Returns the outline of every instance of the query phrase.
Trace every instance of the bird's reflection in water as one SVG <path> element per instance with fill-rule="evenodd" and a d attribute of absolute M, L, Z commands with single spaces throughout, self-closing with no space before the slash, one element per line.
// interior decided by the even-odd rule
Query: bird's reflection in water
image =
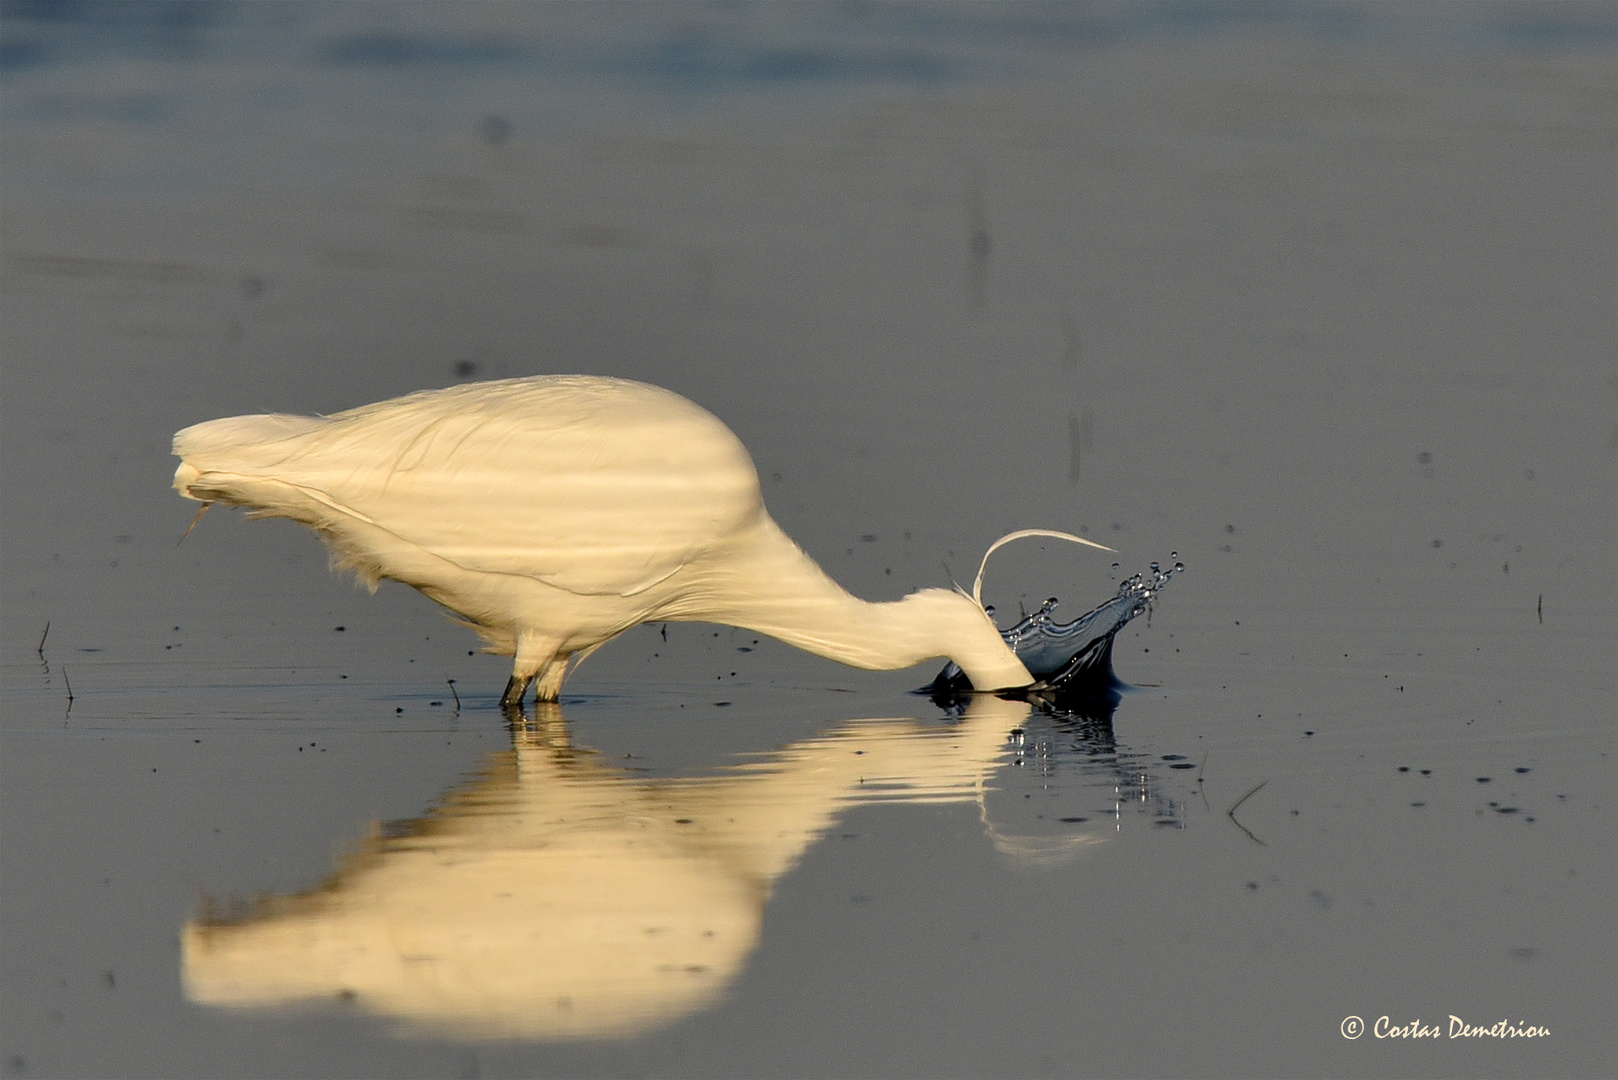
<path fill-rule="evenodd" d="M 949 722 L 885 719 L 851 720 L 820 736 L 702 778 L 646 780 L 571 744 L 560 706 L 543 704 L 531 715 L 512 714 L 513 749 L 491 755 L 482 771 L 422 818 L 377 830 L 322 886 L 306 893 L 262 899 L 236 918 L 207 911 L 183 931 L 183 980 L 190 999 L 213 1006 L 260 1009 L 339 1002 L 392 1021 L 404 1032 L 476 1039 L 627 1038 L 716 1004 L 759 941 L 766 902 L 775 883 L 851 804 L 878 801 L 979 804 L 996 847 L 1027 866 L 1064 859 L 1115 834 L 1119 823 L 1104 812 L 1045 819 L 1028 784 L 1049 786 L 1054 756 L 1065 753 L 1090 772 L 1093 800 L 1102 804 L 1143 783 L 1113 744 L 1109 715 L 1054 717 L 1023 702 L 978 694 Z"/>

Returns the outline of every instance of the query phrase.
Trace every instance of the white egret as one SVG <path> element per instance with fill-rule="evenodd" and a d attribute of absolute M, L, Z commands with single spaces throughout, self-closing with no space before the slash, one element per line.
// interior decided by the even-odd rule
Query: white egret
<path fill-rule="evenodd" d="M 176 490 L 194 500 L 241 505 L 260 517 L 286 517 L 313 528 L 332 549 L 334 566 L 352 568 L 373 591 L 383 577 L 410 584 L 457 615 L 498 654 L 515 657 L 502 704 L 518 704 L 532 682 L 540 700 L 555 700 L 570 666 L 636 624 L 653 621 L 705 621 L 744 627 L 859 668 L 896 670 L 936 656 L 953 660 L 978 691 L 1027 687 L 1035 681 L 975 596 L 933 587 L 887 603 L 866 603 L 843 590 L 777 526 L 765 509 L 755 466 L 738 438 L 712 414 L 668 390 L 620 379 L 582 376 L 533 376 L 426 391 L 322 417 L 270 414 L 230 417 L 194 425 L 175 435 Z"/>

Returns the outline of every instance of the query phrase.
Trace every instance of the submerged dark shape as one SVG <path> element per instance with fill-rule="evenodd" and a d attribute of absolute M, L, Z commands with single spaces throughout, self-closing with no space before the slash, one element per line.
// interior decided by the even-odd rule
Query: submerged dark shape
<path fill-rule="evenodd" d="M 1107 698 L 1115 703 L 1120 689 L 1126 685 L 1115 676 L 1111 662 L 1113 642 L 1117 633 L 1134 618 L 1150 610 L 1157 594 L 1174 575 L 1185 570 L 1179 561 L 1166 571 L 1153 562 L 1147 575 L 1136 574 L 1120 583 L 1117 595 L 1070 623 L 1058 623 L 1051 616 L 1059 600 L 1053 597 L 1000 634 L 1037 682 L 1020 693 L 1057 703 Z M 974 690 L 970 681 L 958 666 L 949 662 L 931 684 L 919 690 L 944 704 Z"/>

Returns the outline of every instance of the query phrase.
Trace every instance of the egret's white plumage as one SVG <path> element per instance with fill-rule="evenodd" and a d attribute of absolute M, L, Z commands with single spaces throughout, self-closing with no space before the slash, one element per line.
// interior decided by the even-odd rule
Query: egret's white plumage
<path fill-rule="evenodd" d="M 426 391 L 324 417 L 249 415 L 199 423 L 175 435 L 176 489 L 188 498 L 246 506 L 258 515 L 287 517 L 314 528 L 333 549 L 335 563 L 355 569 L 373 589 L 382 577 L 410 584 L 457 614 L 499 653 L 516 657 L 504 701 L 516 702 L 534 679 L 541 699 L 555 699 L 570 664 L 632 626 L 647 621 L 709 621 L 745 627 L 851 665 L 872 669 L 900 668 L 940 655 L 954 660 L 980 690 L 1027 686 L 1033 680 L 976 601 L 956 592 L 926 588 L 893 603 L 866 603 L 842 590 L 769 518 L 749 454 L 732 432 L 708 412 L 672 392 L 638 382 L 587 376 L 534 376 Z"/>

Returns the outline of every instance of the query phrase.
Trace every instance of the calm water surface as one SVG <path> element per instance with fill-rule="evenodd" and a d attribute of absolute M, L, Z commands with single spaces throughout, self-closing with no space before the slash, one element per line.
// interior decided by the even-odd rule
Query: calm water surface
<path fill-rule="evenodd" d="M 1615 318 L 1612 9 L 1472 6 L 363 7 L 356 6 L 6 7 L 0 27 L 4 369 L 0 697 L 0 1069 L 8 1076 L 950 1075 L 1605 1075 L 1618 1068 L 1615 822 Z M 1024 526 L 1082 531 L 1120 555 L 1026 542 L 995 555 L 984 592 L 1006 620 L 1056 594 L 1069 618 L 1173 550 L 1189 567 L 1116 642 L 1122 700 L 1088 716 L 989 699 L 955 711 L 908 692 L 937 672 L 858 673 L 725 626 L 642 626 L 587 661 L 559 705 L 509 721 L 495 705 L 509 668 L 409 589 L 354 590 L 301 528 L 214 512 L 177 546 L 194 510 L 169 491 L 171 432 L 204 418 L 261 410 L 325 412 L 467 379 L 569 370 L 664 384 L 715 411 L 753 450 L 773 516 L 850 591 L 876 600 L 969 577 L 993 538 Z M 1547 1034 L 1450 1038 L 1453 1019 Z"/>

